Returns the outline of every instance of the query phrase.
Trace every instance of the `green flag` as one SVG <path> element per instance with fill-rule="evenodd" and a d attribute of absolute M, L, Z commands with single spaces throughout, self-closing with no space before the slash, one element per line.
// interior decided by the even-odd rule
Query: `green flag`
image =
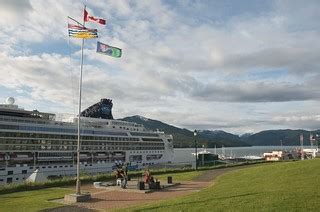
<path fill-rule="evenodd" d="M 107 55 L 114 57 L 120 58 L 122 54 L 122 50 L 119 48 L 107 45 L 108 44 L 104 44 L 98 41 L 97 44 L 97 53 L 99 53 Z"/>

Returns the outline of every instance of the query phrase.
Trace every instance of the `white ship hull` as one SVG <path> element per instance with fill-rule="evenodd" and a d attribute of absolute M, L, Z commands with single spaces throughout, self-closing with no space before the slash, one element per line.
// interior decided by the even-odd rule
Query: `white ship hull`
<path fill-rule="evenodd" d="M 51 178 L 65 176 L 76 176 L 77 125 L 77 119 L 72 122 L 60 122 L 54 120 L 54 114 L 46 113 L 41 113 L 37 111 L 26 111 L 14 105 L 0 105 L 0 184 L 24 182 L 36 169 L 46 177 Z M 118 162 L 129 163 L 129 169 L 140 169 L 144 167 L 156 164 L 164 164 L 173 162 L 173 145 L 172 136 L 164 134 L 164 132 L 146 130 L 143 126 L 135 123 L 110 119 L 99 117 L 101 112 L 101 107 L 105 107 L 112 103 L 110 100 L 102 99 L 100 103 L 95 104 L 85 111 L 84 115 L 87 117 L 81 117 L 81 124 L 80 173 L 89 175 L 110 172 Z"/>
<path fill-rule="evenodd" d="M 16 166 L 0 167 L 0 186 L 8 183 L 20 183 L 25 181 L 36 169 L 47 178 L 53 177 L 74 176 L 76 175 L 76 164 L 55 163 L 57 164 L 43 165 L 36 165 L 20 164 L 16 164 Z M 147 160 L 146 158 L 149 152 L 145 151 L 143 152 L 147 152 L 142 155 L 143 160 L 139 162 L 129 162 L 129 159 L 130 155 L 140 155 L 138 151 L 136 154 L 131 154 L 128 152 L 128 156 L 124 162 L 128 162 L 129 163 L 128 170 L 139 170 L 145 167 L 151 166 L 155 164 L 165 164 L 173 162 L 173 154 L 168 152 L 162 152 L 163 156 L 157 160 Z M 81 174 L 90 175 L 103 174 L 111 172 L 115 169 L 116 162 L 106 162 L 102 161 L 97 163 L 81 163 L 80 166 Z M 152 151 L 149 153 L 152 154 Z"/>

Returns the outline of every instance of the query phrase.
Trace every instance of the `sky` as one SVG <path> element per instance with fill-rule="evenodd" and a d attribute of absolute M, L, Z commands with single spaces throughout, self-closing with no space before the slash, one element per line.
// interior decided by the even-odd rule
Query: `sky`
<path fill-rule="evenodd" d="M 82 100 L 82 110 L 104 98 L 111 98 L 113 102 L 113 117 L 118 118 L 136 115 L 158 120 L 182 128 L 204 130 L 222 130 L 236 134 L 251 133 L 272 129 L 320 129 L 320 12 L 320 0 L 284 0 L 277 1 L 251 0 L 166 0 L 106 1 L 91 0 L 86 1 L 58 0 L 0 0 L 0 75 L 0 103 L 5 101 L 7 97 L 12 96 L 16 99 L 16 104 L 26 109 L 37 109 L 44 112 L 57 113 L 59 118 L 77 114 L 81 48 L 81 39 L 68 38 L 68 15 L 82 22 L 83 8 L 85 3 L 90 15 L 104 18 L 107 22 L 105 26 L 94 23 L 86 23 L 87 27 L 98 29 L 99 39 L 85 40 Z M 97 40 L 122 49 L 122 57 L 118 59 L 95 53 Z"/>

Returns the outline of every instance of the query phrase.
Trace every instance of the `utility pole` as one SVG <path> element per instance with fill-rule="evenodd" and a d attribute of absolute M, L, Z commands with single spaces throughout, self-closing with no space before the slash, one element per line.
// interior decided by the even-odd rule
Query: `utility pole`
<path fill-rule="evenodd" d="M 195 150 L 195 168 L 197 171 L 197 159 L 198 155 L 197 150 L 197 139 L 196 141 L 197 132 L 198 131 L 194 130 L 194 136 Z"/>

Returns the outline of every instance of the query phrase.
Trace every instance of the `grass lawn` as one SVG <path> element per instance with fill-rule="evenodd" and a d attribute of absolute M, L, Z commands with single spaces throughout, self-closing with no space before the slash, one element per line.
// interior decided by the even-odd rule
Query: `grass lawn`
<path fill-rule="evenodd" d="M 61 206 L 61 204 L 50 202 L 51 199 L 63 198 L 65 194 L 74 192 L 74 190 L 70 189 L 63 188 L 59 188 L 51 188 L 22 192 L 17 192 L 8 194 L 4 194 L 0 195 L 0 212 L 20 211 L 27 212 L 43 210 L 43 209 L 56 207 Z M 182 173 L 160 174 L 154 176 L 154 177 L 166 183 L 167 176 L 172 176 L 174 181 L 186 181 L 190 180 L 199 175 L 202 171 L 196 172 L 191 172 Z"/>
<path fill-rule="evenodd" d="M 173 182 L 189 181 L 196 177 L 200 175 L 203 171 L 197 171 L 199 172 L 191 171 L 190 172 L 180 173 L 174 173 L 166 174 L 154 175 L 154 179 L 155 178 L 159 180 L 163 183 L 165 183 L 167 182 L 167 178 L 168 176 L 172 176 L 173 180 Z M 152 172 L 151 173 L 152 175 Z"/>
<path fill-rule="evenodd" d="M 258 166 L 226 174 L 217 178 L 215 185 L 196 193 L 186 196 L 154 204 L 126 209 L 130 211 L 148 211 L 152 210 L 161 211 L 312 211 L 319 211 L 320 205 L 320 159 L 308 160 L 292 162 L 284 162 Z"/>
<path fill-rule="evenodd" d="M 0 195 L 0 211 L 6 212 L 17 211 L 28 212 L 41 210 L 47 208 L 51 208 L 61 206 L 60 204 L 47 201 L 49 200 L 59 198 L 63 198 L 66 193 L 72 193 L 72 190 L 63 188 L 47 188 L 49 189 L 44 189 L 22 192 L 18 192 L 7 194 Z"/>

